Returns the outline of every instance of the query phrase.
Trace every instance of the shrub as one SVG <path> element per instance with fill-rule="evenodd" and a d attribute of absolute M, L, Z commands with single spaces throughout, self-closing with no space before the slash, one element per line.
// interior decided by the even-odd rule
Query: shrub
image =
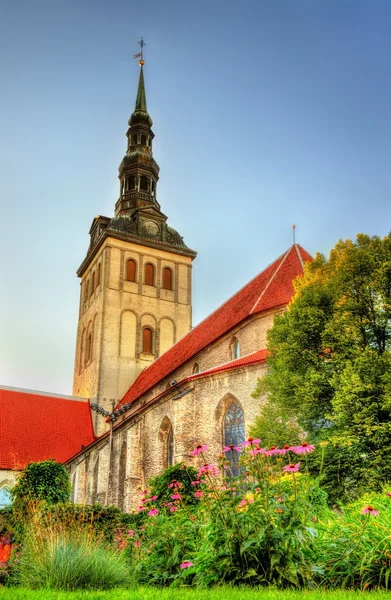
<path fill-rule="evenodd" d="M 51 460 L 28 464 L 22 472 L 16 484 L 11 491 L 15 506 L 21 505 L 22 507 L 29 502 L 38 500 L 50 505 L 68 501 L 71 493 L 71 486 L 68 472 L 62 464 Z"/>
<path fill-rule="evenodd" d="M 194 497 L 194 490 L 191 482 L 196 478 L 197 470 L 191 466 L 187 466 L 181 463 L 169 467 L 160 475 L 150 479 L 149 481 L 150 495 L 157 496 L 157 504 L 161 506 L 166 503 L 170 502 L 172 493 L 171 488 L 168 486 L 174 481 L 181 483 L 181 493 L 183 498 L 187 505 L 197 505 L 197 501 Z"/>

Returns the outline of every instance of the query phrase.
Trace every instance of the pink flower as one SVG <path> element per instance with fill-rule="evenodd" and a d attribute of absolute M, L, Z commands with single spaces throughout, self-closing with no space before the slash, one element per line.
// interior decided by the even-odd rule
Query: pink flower
<path fill-rule="evenodd" d="M 246 506 L 247 502 L 247 500 L 246 499 L 242 499 L 239 503 L 238 506 L 241 507 Z"/>
<path fill-rule="evenodd" d="M 184 561 L 180 566 L 181 569 L 189 568 L 189 567 L 193 566 L 193 563 L 189 561 Z"/>
<path fill-rule="evenodd" d="M 300 462 L 297 462 L 299 463 L 286 465 L 283 469 L 283 471 L 288 472 L 299 472 Z"/>
<path fill-rule="evenodd" d="M 194 495 L 197 498 L 202 498 L 204 494 L 204 492 L 199 490 L 195 492 Z"/>
<path fill-rule="evenodd" d="M 223 453 L 226 453 L 235 450 L 235 451 L 239 452 L 242 450 L 238 447 L 234 446 L 234 444 L 230 444 L 230 446 L 224 446 L 223 449 Z"/>
<path fill-rule="evenodd" d="M 141 544 L 141 540 L 140 542 L 139 540 L 135 542 L 134 545 L 135 547 L 139 547 Z"/>
<path fill-rule="evenodd" d="M 219 468 L 211 464 L 207 465 L 203 465 L 200 469 L 197 475 L 197 479 L 198 477 L 199 479 L 202 474 L 208 474 L 212 476 L 218 476 L 220 472 Z M 203 482 L 203 480 L 200 481 Z"/>
<path fill-rule="evenodd" d="M 176 493 L 172 495 L 171 494 L 171 499 L 174 500 L 178 500 L 182 499 L 182 498 L 181 494 L 177 493 Z"/>
<path fill-rule="evenodd" d="M 138 511 L 138 512 L 142 512 L 142 511 L 146 510 L 146 507 L 142 506 L 139 506 Z"/>
<path fill-rule="evenodd" d="M 391 492 L 387 491 L 386 494 L 387 497 L 391 497 Z"/>
<path fill-rule="evenodd" d="M 362 509 L 361 514 L 370 514 L 373 516 L 377 517 L 379 513 L 379 511 L 375 510 L 373 506 L 369 505 L 368 505 Z"/>
<path fill-rule="evenodd" d="M 195 456 L 199 455 L 200 453 L 205 452 L 208 450 L 208 447 L 209 446 L 205 445 L 198 444 L 194 450 L 192 451 L 192 455 Z"/>
<path fill-rule="evenodd" d="M 149 501 L 153 501 L 157 499 L 159 497 L 156 495 L 151 497 L 150 496 Z"/>
<path fill-rule="evenodd" d="M 170 512 L 174 512 L 178 510 L 178 507 L 176 506 L 171 506 L 170 511 Z"/>
<path fill-rule="evenodd" d="M 269 450 L 265 453 L 269 456 L 275 455 L 280 453 L 279 449 L 277 447 L 271 446 Z"/>
<path fill-rule="evenodd" d="M 195 480 L 197 481 L 192 481 L 191 484 L 192 485 L 194 486 L 200 484 L 200 480 Z"/>
<path fill-rule="evenodd" d="M 129 530 L 128 533 L 129 536 L 132 537 L 134 536 L 135 532 L 133 530 Z"/>
<path fill-rule="evenodd" d="M 314 451 L 315 447 L 314 445 L 311 445 L 304 441 L 298 446 L 294 446 L 290 448 L 294 453 L 298 454 L 302 454 L 309 453 Z"/>
<path fill-rule="evenodd" d="M 154 508 L 155 509 L 151 509 L 148 513 L 149 516 L 152 517 L 158 515 L 159 511 L 158 509 Z"/>
<path fill-rule="evenodd" d="M 255 439 L 251 437 L 249 437 L 247 441 L 242 442 L 241 446 L 244 447 L 255 445 L 257 445 L 259 444 L 261 440 L 259 439 Z"/>

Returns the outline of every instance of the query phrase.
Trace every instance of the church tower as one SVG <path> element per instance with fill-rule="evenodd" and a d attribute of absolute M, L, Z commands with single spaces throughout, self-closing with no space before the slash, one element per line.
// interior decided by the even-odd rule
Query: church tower
<path fill-rule="evenodd" d="M 147 110 L 143 68 L 145 62 L 140 59 L 140 73 L 135 108 L 130 118 L 127 133 L 127 151 L 119 167 L 120 191 L 113 218 L 98 216 L 94 218 L 90 230 L 90 244 L 86 256 L 76 273 L 81 279 L 80 303 L 73 387 L 73 395 L 92 398 L 105 408 L 111 409 L 111 401 L 120 399 L 141 371 L 191 330 L 191 269 L 196 253 L 187 247 L 179 233 L 167 225 L 167 217 L 162 211 L 157 199 L 159 168 L 152 154 L 153 141 L 152 120 Z M 104 420 L 100 418 L 100 429 Z"/>

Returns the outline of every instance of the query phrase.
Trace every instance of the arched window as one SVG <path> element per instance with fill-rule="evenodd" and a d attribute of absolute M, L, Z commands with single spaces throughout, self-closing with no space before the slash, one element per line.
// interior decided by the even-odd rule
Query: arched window
<path fill-rule="evenodd" d="M 239 446 L 245 439 L 245 435 L 244 412 L 240 405 L 236 402 L 232 402 L 228 407 L 225 413 L 223 423 L 223 445 L 228 447 L 232 444 L 235 446 Z M 237 476 L 239 473 L 239 453 L 235 452 L 227 452 L 226 456 L 230 463 L 232 475 Z"/>
<path fill-rule="evenodd" d="M 170 290 L 172 290 L 172 271 L 169 267 L 164 267 L 163 272 L 163 289 Z"/>
<path fill-rule="evenodd" d="M 165 416 L 162 421 L 159 432 L 159 439 L 161 446 L 162 468 L 164 469 L 168 467 L 173 465 L 174 461 L 174 433 L 173 426 L 169 418 Z"/>
<path fill-rule="evenodd" d="M 174 451 L 174 435 L 173 428 L 171 425 L 171 427 L 168 434 L 167 443 L 167 467 L 171 466 L 173 465 Z"/>
<path fill-rule="evenodd" d="M 95 289 L 95 271 L 92 275 L 91 285 L 90 294 L 91 295 L 93 295 L 93 293 Z"/>
<path fill-rule="evenodd" d="M 144 276 L 145 281 L 144 281 L 146 285 L 149 285 L 153 286 L 154 284 L 154 274 L 155 268 L 154 270 L 154 265 L 148 262 L 145 266 L 145 278 Z"/>
<path fill-rule="evenodd" d="M 196 362 L 193 367 L 193 374 L 201 373 L 200 372 L 200 367 L 198 363 Z"/>
<path fill-rule="evenodd" d="M 235 337 L 233 337 L 230 344 L 231 358 L 233 360 L 240 358 L 240 345 L 239 340 Z"/>
<path fill-rule="evenodd" d="M 137 145 L 138 141 L 137 135 L 133 135 L 132 138 L 133 145 Z"/>
<path fill-rule="evenodd" d="M 127 267 L 126 278 L 128 281 L 135 282 L 136 280 L 136 264 L 135 260 L 131 259 L 130 258 L 127 262 Z"/>
<path fill-rule="evenodd" d="M 85 284 L 85 291 L 84 298 L 84 302 L 88 302 L 87 301 L 89 297 L 89 279 L 88 279 Z"/>
<path fill-rule="evenodd" d="M 92 355 L 93 339 L 93 335 L 92 331 L 88 334 L 87 343 L 86 362 L 87 365 L 92 359 Z"/>
<path fill-rule="evenodd" d="M 142 352 L 152 354 L 153 342 L 153 332 L 151 328 L 147 327 L 146 326 L 143 330 L 142 345 Z"/>
<path fill-rule="evenodd" d="M 140 178 L 140 190 L 147 191 L 148 191 L 148 178 L 144 175 L 143 174 Z"/>
<path fill-rule="evenodd" d="M 84 329 L 81 336 L 80 348 L 79 363 L 79 372 L 81 372 L 84 366 L 85 362 L 84 354 L 85 352 L 85 344 L 86 334 L 86 330 Z"/>
<path fill-rule="evenodd" d="M 12 498 L 9 487 L 7 486 L 3 486 L 5 487 L 0 488 L 0 509 L 10 505 L 12 504 Z"/>
<path fill-rule="evenodd" d="M 98 264 L 97 276 L 96 283 L 96 287 L 98 287 L 100 285 L 101 281 L 101 263 Z"/>
<path fill-rule="evenodd" d="M 146 144 L 146 137 L 145 135 L 141 135 L 141 145 L 145 146 Z"/>
<path fill-rule="evenodd" d="M 134 190 L 136 187 L 136 179 L 135 175 L 131 175 L 127 180 L 127 190 Z"/>

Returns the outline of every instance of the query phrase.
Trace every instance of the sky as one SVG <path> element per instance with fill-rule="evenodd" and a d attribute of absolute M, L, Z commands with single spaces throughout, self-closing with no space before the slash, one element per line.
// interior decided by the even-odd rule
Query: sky
<path fill-rule="evenodd" d="M 119 191 L 118 168 L 126 149 L 127 121 L 134 107 L 139 71 L 135 55 L 142 35 L 146 43 L 144 68 L 148 110 L 154 122 L 154 156 L 161 168 L 156 196 L 169 222 L 198 254 L 193 264 L 193 322 L 194 326 L 292 245 L 292 224 L 296 225 L 296 240 L 313 255 L 319 251 L 327 255 L 338 239 L 354 238 L 358 232 L 382 236 L 390 231 L 391 154 L 390 1 L 386 0 L 197 0 L 66 0 L 2 0 L 0 7 L 0 191 L 1 213 L 0 261 L 0 384 L 65 394 L 71 394 L 80 284 L 75 272 L 87 253 L 90 223 L 97 214 L 112 216 Z"/>

